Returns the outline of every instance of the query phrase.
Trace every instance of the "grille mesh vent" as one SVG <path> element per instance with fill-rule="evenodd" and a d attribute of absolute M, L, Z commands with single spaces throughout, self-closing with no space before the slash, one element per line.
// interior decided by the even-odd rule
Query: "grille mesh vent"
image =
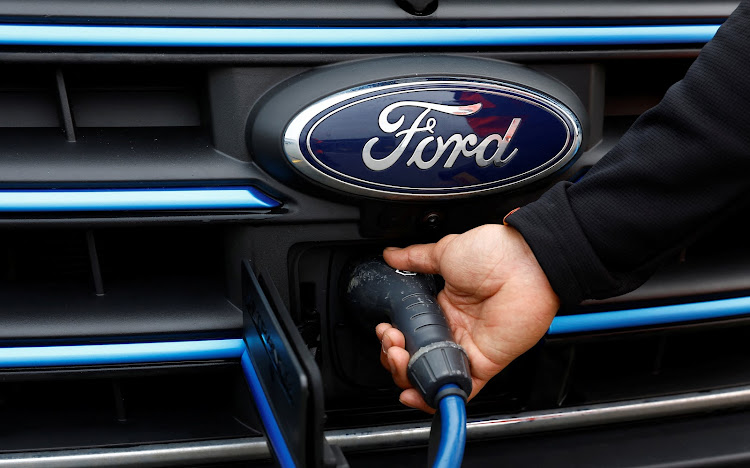
<path fill-rule="evenodd" d="M 47 128 L 58 127 L 65 133 L 69 141 L 75 141 L 75 128 L 131 127 L 195 127 L 201 125 L 199 86 L 201 73 L 191 70 L 186 70 L 145 67 L 133 68 L 90 66 L 59 68 L 36 66 L 10 67 L 0 80 L 0 127 L 17 128 Z"/>
<path fill-rule="evenodd" d="M 182 228 L 176 229 L 140 229 L 52 230 L 0 233 L 0 240 L 5 248 L 0 249 L 0 314 L 0 342 L 17 347 L 19 343 L 49 345 L 52 341 L 92 342 L 122 339 L 129 341 L 152 340 L 154 336 L 219 338 L 238 335 L 242 327 L 241 313 L 226 298 L 223 265 L 223 240 L 219 229 Z"/>

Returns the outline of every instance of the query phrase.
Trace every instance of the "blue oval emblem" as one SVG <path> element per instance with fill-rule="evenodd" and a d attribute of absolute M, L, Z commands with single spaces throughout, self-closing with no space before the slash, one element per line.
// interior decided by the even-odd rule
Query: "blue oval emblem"
<path fill-rule="evenodd" d="M 452 197 L 514 188 L 555 172 L 566 165 L 578 152 L 582 139 L 580 122 L 571 110 L 556 100 L 541 93 L 506 83 L 474 80 L 424 79 L 376 83 L 344 91 L 323 99 L 306 108 L 291 120 L 284 133 L 284 151 L 292 165 L 312 179 L 348 192 L 389 198 Z"/>

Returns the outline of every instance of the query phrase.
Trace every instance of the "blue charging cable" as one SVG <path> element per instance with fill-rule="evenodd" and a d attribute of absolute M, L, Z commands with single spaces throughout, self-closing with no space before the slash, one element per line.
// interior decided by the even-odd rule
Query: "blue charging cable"
<path fill-rule="evenodd" d="M 463 457 L 466 439 L 466 413 L 465 402 L 461 396 L 453 394 L 449 394 L 441 399 L 439 403 L 440 423 L 440 441 L 434 463 L 432 468 L 460 468 Z M 459 387 L 451 383 L 441 387 L 441 391 L 450 388 L 457 388 Z"/>

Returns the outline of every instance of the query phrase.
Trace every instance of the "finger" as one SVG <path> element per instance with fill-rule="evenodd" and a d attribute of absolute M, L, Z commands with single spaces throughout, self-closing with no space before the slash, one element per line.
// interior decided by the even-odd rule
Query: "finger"
<path fill-rule="evenodd" d="M 406 406 L 417 409 L 421 410 L 430 414 L 435 413 L 435 409 L 429 407 L 421 396 L 416 389 L 412 388 L 403 391 L 399 397 L 399 401 Z"/>
<path fill-rule="evenodd" d="M 391 372 L 391 370 L 387 358 L 387 351 L 383 343 L 383 336 L 386 330 L 393 327 L 388 323 L 381 323 L 376 326 L 375 330 L 378 339 L 381 343 L 380 362 L 386 371 Z"/>
<path fill-rule="evenodd" d="M 377 325 L 375 329 L 376 335 L 379 341 L 382 341 L 383 337 L 383 334 L 387 329 L 392 327 L 393 326 L 389 323 L 381 323 Z"/>
<path fill-rule="evenodd" d="M 383 334 L 383 341 L 382 339 L 383 348 L 388 352 L 390 348 L 395 347 L 401 348 L 405 348 L 405 337 L 401 331 L 394 327 L 390 327 L 385 330 Z"/>
<path fill-rule="evenodd" d="M 407 377 L 407 368 L 410 357 L 408 352 L 402 348 L 393 346 L 389 349 L 387 358 L 394 382 L 398 386 L 403 389 L 411 388 L 412 386 Z"/>
<path fill-rule="evenodd" d="M 472 389 L 471 394 L 467 397 L 467 401 L 469 401 L 473 399 L 485 385 L 486 385 L 487 381 L 479 379 L 475 377 L 472 377 Z"/>
<path fill-rule="evenodd" d="M 405 346 L 405 337 L 400 331 L 389 324 L 384 324 L 382 336 L 381 343 L 381 363 L 385 369 L 392 373 L 393 371 L 388 360 L 389 349 L 393 347 L 404 348 Z"/>

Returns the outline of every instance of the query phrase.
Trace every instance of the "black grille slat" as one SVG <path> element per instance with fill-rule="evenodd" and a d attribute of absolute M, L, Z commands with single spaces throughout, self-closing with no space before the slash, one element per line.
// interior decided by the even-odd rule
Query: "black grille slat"
<path fill-rule="evenodd" d="M 193 367 L 183 365 L 172 368 L 159 367 L 152 373 L 135 367 L 131 372 L 124 368 L 111 377 L 81 374 L 76 378 L 60 378 L 52 374 L 43 379 L 0 381 L 0 416 L 5 423 L 0 430 L 0 453 L 94 447 L 110 447 L 126 445 L 260 436 L 259 424 L 252 405 L 252 400 L 237 362 L 230 366 L 223 364 Z"/>
<path fill-rule="evenodd" d="M 227 299 L 224 281 L 222 233 L 220 229 L 176 228 L 126 229 L 13 231 L 0 232 L 0 300 L 2 304 L 0 311 L 0 341 L 20 340 L 43 343 L 47 340 L 95 340 L 110 337 L 161 335 L 213 337 L 238 336 L 242 328 L 241 313 Z"/>

